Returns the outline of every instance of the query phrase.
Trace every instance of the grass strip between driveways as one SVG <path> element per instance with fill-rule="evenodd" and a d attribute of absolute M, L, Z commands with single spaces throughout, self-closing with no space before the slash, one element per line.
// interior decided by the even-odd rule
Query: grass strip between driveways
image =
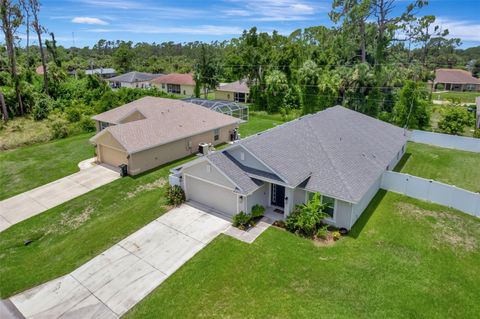
<path fill-rule="evenodd" d="M 76 136 L 47 143 L 0 152 L 0 186 L 0 200 L 7 198 L 48 183 L 70 174 L 79 171 L 78 164 L 81 161 L 90 158 L 94 156 L 94 147 L 89 142 L 89 138 L 93 135 L 90 133 Z"/>
<path fill-rule="evenodd" d="M 409 142 L 404 156 L 401 161 L 395 169 L 397 171 L 449 184 L 475 192 L 480 192 L 480 154 L 476 153 L 451 149 L 432 146 L 424 144 Z"/>
<path fill-rule="evenodd" d="M 125 318 L 246 318 L 477 318 L 480 311 L 480 267 L 480 220 L 438 205 L 431 204 L 396 194 L 380 191 L 371 203 L 348 237 L 341 238 L 333 247 L 317 247 L 310 241 L 281 230 L 271 228 L 261 235 L 253 244 L 249 245 L 227 236 L 222 235 L 195 256 L 129 312 Z"/>

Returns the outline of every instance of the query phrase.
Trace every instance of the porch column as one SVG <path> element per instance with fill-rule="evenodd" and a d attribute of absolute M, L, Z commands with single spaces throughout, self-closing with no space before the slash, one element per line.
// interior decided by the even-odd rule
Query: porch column
<path fill-rule="evenodd" d="M 294 195 L 294 189 L 292 188 L 285 187 L 285 193 L 284 212 L 284 218 L 285 218 L 293 211 Z"/>

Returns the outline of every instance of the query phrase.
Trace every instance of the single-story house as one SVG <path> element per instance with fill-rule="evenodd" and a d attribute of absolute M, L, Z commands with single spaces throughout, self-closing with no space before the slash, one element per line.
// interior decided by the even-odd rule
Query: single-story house
<path fill-rule="evenodd" d="M 235 82 L 221 84 L 215 91 L 215 100 L 221 100 L 239 102 L 245 103 L 245 102 L 249 101 L 250 90 L 245 80 L 240 80 Z"/>
<path fill-rule="evenodd" d="M 480 91 L 480 79 L 473 77 L 471 73 L 467 71 L 459 69 L 436 69 L 436 76 L 434 82 L 434 90 L 460 91 Z"/>
<path fill-rule="evenodd" d="M 254 205 L 259 204 L 265 207 L 269 213 L 279 212 L 278 219 L 286 218 L 292 211 L 296 205 L 305 203 L 315 193 L 320 193 L 328 215 L 327 222 L 338 227 L 351 228 L 380 188 L 383 173 L 394 168 L 405 152 L 407 137 L 406 130 L 340 106 L 335 106 L 312 115 L 308 115 L 239 141 L 226 149 L 201 157 L 172 170 L 171 180 L 177 182 L 185 192 L 187 200 L 193 201 L 212 208 L 230 217 L 242 211 L 249 213 Z"/>
<path fill-rule="evenodd" d="M 163 75 L 161 74 L 156 74 L 140 72 L 133 71 L 128 73 L 113 77 L 108 79 L 108 80 L 113 88 L 127 87 L 128 88 L 147 88 L 151 87 L 150 81 Z"/>
<path fill-rule="evenodd" d="M 95 69 L 89 69 L 85 70 L 85 74 L 88 75 L 99 75 L 100 77 L 105 79 L 110 78 L 116 76 L 116 73 L 115 69 L 111 68 L 97 68 Z"/>
<path fill-rule="evenodd" d="M 96 146 L 97 161 L 114 166 L 127 165 L 129 175 L 135 175 L 169 162 L 198 152 L 200 142 L 215 145 L 230 141 L 234 132 L 238 128 L 239 119 L 210 110 L 198 105 L 179 100 L 154 97 L 145 97 L 97 115 L 92 118 L 96 121 L 97 134 L 89 140 Z"/>
<path fill-rule="evenodd" d="M 187 96 L 195 96 L 195 81 L 192 74 L 184 74 L 172 73 L 170 74 L 164 75 L 151 80 L 151 84 L 155 86 L 159 89 L 167 93 L 177 94 Z"/>

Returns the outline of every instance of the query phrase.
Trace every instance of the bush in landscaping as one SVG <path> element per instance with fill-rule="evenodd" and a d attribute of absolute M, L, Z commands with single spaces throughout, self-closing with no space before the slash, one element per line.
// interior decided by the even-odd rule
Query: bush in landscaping
<path fill-rule="evenodd" d="M 185 193 L 181 187 L 177 185 L 171 186 L 169 184 L 167 192 L 167 196 L 168 202 L 170 205 L 179 206 L 186 201 Z"/>
<path fill-rule="evenodd" d="M 81 118 L 81 114 L 82 114 L 80 110 L 72 107 L 73 108 L 68 108 L 66 112 L 67 118 L 67 119 L 70 123 L 74 123 L 79 122 Z"/>
<path fill-rule="evenodd" d="M 466 109 L 460 106 L 452 106 L 446 109 L 442 119 L 439 121 L 438 126 L 441 131 L 448 134 L 452 134 L 457 135 L 463 133 L 465 127 L 473 124 L 473 118 Z"/>
<path fill-rule="evenodd" d="M 295 210 L 288 216 L 286 222 L 286 226 L 287 230 L 297 233 L 301 233 L 308 237 L 312 237 L 320 224 L 322 220 L 329 216 L 323 212 L 324 207 L 325 206 L 321 204 L 320 195 L 319 193 L 315 193 L 311 199 L 305 204 L 296 206 Z"/>
<path fill-rule="evenodd" d="M 233 222 L 233 226 L 243 230 L 249 227 L 251 223 L 251 219 L 252 219 L 251 215 L 247 214 L 242 211 L 241 212 L 233 216 L 232 220 Z"/>
<path fill-rule="evenodd" d="M 69 131 L 68 122 L 62 119 L 55 119 L 50 123 L 50 127 L 52 131 L 52 135 L 54 139 L 64 138 L 68 136 L 69 135 Z"/>
<path fill-rule="evenodd" d="M 36 99 L 35 103 L 32 109 L 32 115 L 34 120 L 36 121 L 40 121 L 47 118 L 51 110 L 51 106 L 50 105 L 51 103 L 48 97 L 41 97 L 37 99 Z"/>
<path fill-rule="evenodd" d="M 251 210 L 251 218 L 257 218 L 262 217 L 264 216 L 265 208 L 261 205 L 257 204 L 253 206 Z"/>
<path fill-rule="evenodd" d="M 79 124 L 81 128 L 84 132 L 92 132 L 96 130 L 95 122 L 90 118 L 86 116 L 83 116 Z"/>
<path fill-rule="evenodd" d="M 317 237 L 324 240 L 328 238 L 328 225 L 323 225 L 325 226 L 320 227 L 317 232 Z"/>

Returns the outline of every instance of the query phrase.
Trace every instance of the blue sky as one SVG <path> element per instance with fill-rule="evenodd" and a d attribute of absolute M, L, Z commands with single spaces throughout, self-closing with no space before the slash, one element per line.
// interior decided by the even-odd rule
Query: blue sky
<path fill-rule="evenodd" d="M 135 42 L 161 42 L 166 41 L 183 42 L 199 40 L 208 42 L 216 40 L 222 40 L 237 36 L 244 30 L 256 25 L 261 31 L 277 30 L 284 35 L 296 29 L 316 25 L 332 25 L 327 14 L 331 5 L 331 0 L 319 0 L 315 1 L 305 0 L 223 0 L 217 1 L 205 0 L 199 1 L 185 0 L 181 1 L 127 0 L 42 0 L 41 21 L 48 30 L 54 32 L 59 43 L 66 46 L 72 46 L 74 33 L 76 46 L 91 46 L 100 39 L 115 40 L 131 40 Z M 452 36 L 462 38 L 464 47 L 480 45 L 480 0 L 430 0 L 430 5 L 420 11 L 418 15 L 435 14 L 442 28 L 448 28 Z M 398 10 L 410 0 L 400 0 Z"/>

